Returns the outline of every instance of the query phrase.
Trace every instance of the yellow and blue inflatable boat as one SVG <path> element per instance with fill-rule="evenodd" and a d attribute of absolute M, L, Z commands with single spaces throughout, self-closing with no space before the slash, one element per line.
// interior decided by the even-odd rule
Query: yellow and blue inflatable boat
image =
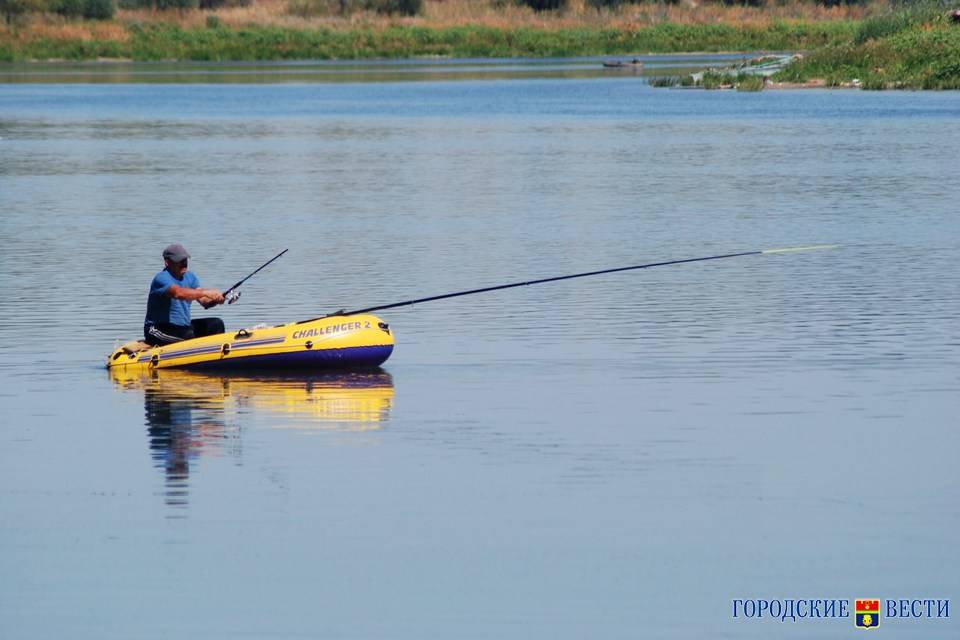
<path fill-rule="evenodd" d="M 115 349 L 108 357 L 106 365 L 108 369 L 148 370 L 153 369 L 182 368 L 196 370 L 239 369 L 284 369 L 319 370 L 377 367 L 390 358 L 394 345 L 394 336 L 388 325 L 376 316 L 368 314 L 332 316 L 271 327 L 262 326 L 187 340 L 156 348 L 140 341 L 129 342 Z"/>

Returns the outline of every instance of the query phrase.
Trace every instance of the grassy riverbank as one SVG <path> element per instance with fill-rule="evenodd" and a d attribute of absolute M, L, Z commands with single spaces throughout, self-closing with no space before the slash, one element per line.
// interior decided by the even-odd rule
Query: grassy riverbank
<path fill-rule="evenodd" d="M 811 55 L 779 72 L 774 78 L 779 82 L 802 83 L 821 78 L 827 86 L 857 86 L 867 89 L 960 89 L 960 24 L 953 23 L 942 9 L 926 10 L 905 10 L 865 21 L 859 26 L 851 41 L 837 43 L 818 49 Z"/>
<path fill-rule="evenodd" d="M 87 37 L 7 37 L 0 45 L 0 60 L 12 61 L 25 60 L 121 58 L 137 60 L 248 60 L 393 58 L 422 56 L 481 57 L 568 56 L 654 52 L 792 50 L 822 47 L 849 39 L 855 31 L 855 23 L 839 22 L 790 24 L 778 21 L 767 26 L 691 25 L 665 24 L 629 30 L 590 27 L 549 30 L 525 27 L 512 29 L 478 26 L 434 28 L 399 25 L 378 29 L 301 29 L 271 26 L 185 28 L 168 24 L 128 25 L 122 31 Z"/>
<path fill-rule="evenodd" d="M 181 10 L 119 9 L 113 19 L 100 21 L 68 19 L 52 13 L 34 13 L 11 25 L 0 25 L 0 61 L 117 58 L 140 60 L 241 60 L 393 58 L 415 56 L 468 56 L 489 57 L 597 55 L 654 52 L 787 50 L 818 48 L 851 40 L 860 20 L 880 13 L 886 5 L 873 3 L 827 7 L 804 0 L 787 0 L 761 7 L 717 4 L 624 4 L 600 11 L 586 0 L 566 0 L 564 10 L 536 12 L 519 2 L 504 0 L 424 0 L 422 14 L 415 16 L 382 15 L 370 10 L 340 15 L 325 8 L 327 0 L 227 0 L 244 6 L 226 6 L 213 10 Z"/>
<path fill-rule="evenodd" d="M 49 13 L 37 13 L 18 23 L 0 25 L 0 61 L 125 59 L 143 61 L 172 60 L 206 61 L 399 58 L 423 56 L 470 57 L 529 57 L 735 51 L 800 51 L 811 52 L 764 83 L 748 73 L 735 77 L 723 71 L 698 75 L 697 85 L 707 88 L 734 86 L 748 91 L 770 86 L 825 85 L 871 88 L 960 89 L 960 24 L 951 21 L 941 4 L 911 6 L 892 11 L 887 4 L 843 5 L 829 8 L 800 0 L 787 0 L 758 7 L 716 4 L 631 4 L 600 11 L 583 0 L 568 0 L 563 11 L 538 12 L 504 0 L 426 0 L 422 15 L 403 17 L 364 12 L 341 15 L 306 11 L 319 0 L 253 0 L 253 4 L 209 10 L 170 10 L 120 9 L 112 20 L 73 20 Z M 663 85 L 690 84 L 682 79 L 661 79 Z"/>
<path fill-rule="evenodd" d="M 661 87 L 697 87 L 707 89 L 735 89 L 745 91 L 758 91 L 766 88 L 837 87 L 872 89 L 920 89 L 931 90 L 960 89 L 960 16 L 955 16 L 937 4 L 905 7 L 859 22 L 850 36 L 817 48 L 807 55 L 796 56 L 796 60 L 768 77 L 758 72 L 760 68 L 712 69 L 689 75 L 652 78 L 651 85 Z"/>

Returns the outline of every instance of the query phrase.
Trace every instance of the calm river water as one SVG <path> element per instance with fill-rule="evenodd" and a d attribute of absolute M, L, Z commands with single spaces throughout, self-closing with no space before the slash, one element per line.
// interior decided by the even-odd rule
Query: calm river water
<path fill-rule="evenodd" d="M 652 89 L 634 74 L 603 73 L 594 61 L 382 64 L 345 71 L 335 65 L 244 67 L 0 68 L 0 612 L 0 638 L 82 638 L 836 638 L 855 633 L 852 618 L 787 620 L 732 618 L 732 599 L 951 598 L 950 619 L 882 619 L 884 637 L 956 638 L 960 630 L 958 410 L 960 406 L 960 230 L 956 159 L 960 141 L 960 94 L 824 91 L 711 92 Z M 230 328 L 303 319 L 332 311 L 487 285 L 631 264 L 813 243 L 841 243 L 841 249 L 672 266 L 487 294 L 384 312 L 398 345 L 381 373 L 279 378 L 179 375 L 111 377 L 101 366 L 114 341 L 140 334 L 147 288 L 166 243 L 187 244 L 195 271 L 206 286 L 226 287 L 285 247 L 290 252 L 244 286 L 241 303 L 217 310 Z"/>

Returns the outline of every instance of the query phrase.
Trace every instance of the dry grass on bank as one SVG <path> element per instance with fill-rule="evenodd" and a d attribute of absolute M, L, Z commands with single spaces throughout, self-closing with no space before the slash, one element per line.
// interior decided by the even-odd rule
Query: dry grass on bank
<path fill-rule="evenodd" d="M 0 21 L 0 35 L 5 41 L 22 43 L 43 39 L 58 41 L 78 40 L 83 42 L 102 41 L 125 42 L 129 40 L 130 35 L 125 25 L 117 22 L 95 21 L 84 21 L 70 20 L 56 14 L 46 14 L 42 16 L 33 16 L 29 23 L 21 28 L 12 28 Z"/>
<path fill-rule="evenodd" d="M 718 24 L 763 27 L 779 21 L 820 22 L 864 19 L 885 12 L 889 5 L 882 0 L 866 5 L 824 6 L 808 0 L 779 0 L 762 7 L 730 6 L 719 3 L 698 3 L 694 0 L 682 0 L 676 5 L 659 3 L 626 4 L 612 10 L 598 10 L 587 5 L 585 0 L 569 0 L 568 8 L 562 11 L 537 13 L 524 6 L 504 0 L 426 0 L 423 15 L 411 17 L 381 15 L 371 12 L 359 12 L 348 16 L 324 15 L 306 17 L 290 14 L 290 0 L 254 0 L 250 6 L 221 8 L 216 10 L 118 10 L 115 20 L 106 22 L 70 20 L 53 14 L 36 15 L 25 25 L 12 31 L 0 22 L 0 33 L 6 40 L 25 42 L 37 39 L 126 42 L 130 37 L 126 27 L 133 24 L 165 23 L 187 29 L 205 28 L 209 16 L 214 16 L 226 27 L 268 26 L 295 29 L 367 29 L 378 30 L 397 25 L 439 28 L 473 25 L 507 30 L 520 27 L 554 30 L 582 27 L 609 28 L 630 31 L 665 23 L 685 25 Z"/>
<path fill-rule="evenodd" d="M 729 6 L 718 3 L 697 3 L 691 0 L 675 5 L 657 3 L 627 4 L 613 10 L 598 10 L 587 5 L 586 0 L 569 0 L 568 9 L 555 12 L 535 12 L 527 7 L 506 1 L 488 0 L 426 0 L 423 15 L 412 17 L 385 16 L 370 12 L 359 12 L 348 16 L 326 15 L 305 18 L 289 13 L 289 0 L 256 0 L 250 7 L 223 8 L 215 11 L 161 12 L 142 10 L 120 10 L 117 17 L 121 21 L 165 21 L 185 27 L 201 27 L 209 14 L 216 15 L 224 25 L 235 27 L 252 25 L 300 28 L 323 27 L 330 28 L 383 27 L 399 24 L 440 28 L 473 25 L 505 29 L 520 27 L 551 29 L 583 27 L 603 27 L 633 29 L 668 22 L 678 24 L 705 24 L 714 23 L 763 26 L 779 20 L 820 21 L 861 19 L 880 12 L 888 7 L 886 1 L 872 4 L 828 7 L 808 1 L 790 0 L 772 3 L 764 7 Z"/>
<path fill-rule="evenodd" d="M 587 26 L 595 27 L 634 28 L 664 23 L 683 24 L 703 24 L 714 23 L 763 26 L 778 20 L 794 20 L 813 21 L 859 19 L 872 13 L 873 6 L 887 8 L 886 2 L 865 6 L 841 6 L 830 8 L 811 2 L 788 0 L 784 2 L 771 2 L 762 7 L 730 6 L 712 2 L 708 3 L 684 0 L 676 4 L 655 3 L 625 4 L 613 10 L 598 10 L 590 6 L 583 0 L 570 0 L 565 11 L 536 13 L 526 7 L 509 4 L 498 6 L 492 2 L 472 2 L 468 0 L 427 1 L 424 21 L 443 26 L 461 26 L 465 24 L 480 24 L 486 26 L 506 28 L 517 26 L 568 28 Z"/>

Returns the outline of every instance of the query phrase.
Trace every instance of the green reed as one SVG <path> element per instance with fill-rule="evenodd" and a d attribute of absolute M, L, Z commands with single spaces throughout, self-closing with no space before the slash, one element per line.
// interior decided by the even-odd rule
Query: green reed
<path fill-rule="evenodd" d="M 883 22 L 865 23 L 852 41 L 823 47 L 805 59 L 789 66 L 774 76 L 778 81 L 801 82 L 814 78 L 823 78 L 831 86 L 855 84 L 867 89 L 960 89 L 960 25 L 954 24 L 948 19 L 945 11 L 919 11 L 915 8 L 908 8 L 897 14 L 892 14 Z"/>
<path fill-rule="evenodd" d="M 129 58 L 137 60 L 249 60 L 393 58 L 423 56 L 475 57 L 570 56 L 621 54 L 645 52 L 792 50 L 813 48 L 850 40 L 857 26 L 852 22 L 791 24 L 774 23 L 766 27 L 736 27 L 725 25 L 688 25 L 666 24 L 630 31 L 605 28 L 579 28 L 552 30 L 529 28 L 504 29 L 475 26 L 434 28 L 399 25 L 383 29 L 365 28 L 344 30 L 287 28 L 263 26 L 183 29 L 177 26 L 158 23 L 128 25 L 127 40 L 63 39 L 38 38 L 26 41 L 11 37 L 11 32 L 0 32 L 0 55 L 9 59 L 64 59 L 77 60 L 104 57 Z"/>

